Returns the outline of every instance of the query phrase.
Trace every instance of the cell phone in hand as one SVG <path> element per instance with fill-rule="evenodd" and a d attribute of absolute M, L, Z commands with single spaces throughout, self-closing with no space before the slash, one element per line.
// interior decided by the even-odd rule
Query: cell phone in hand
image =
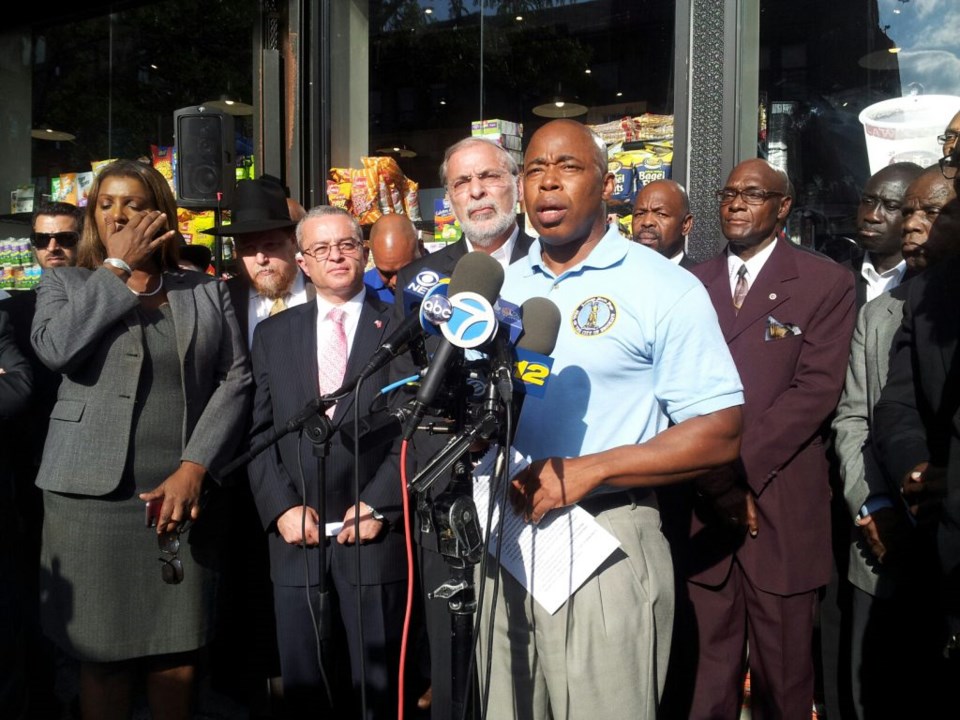
<path fill-rule="evenodd" d="M 162 500 L 157 499 L 155 500 L 150 500 L 145 502 L 145 523 L 147 528 L 153 528 L 157 526 L 162 506 Z"/>

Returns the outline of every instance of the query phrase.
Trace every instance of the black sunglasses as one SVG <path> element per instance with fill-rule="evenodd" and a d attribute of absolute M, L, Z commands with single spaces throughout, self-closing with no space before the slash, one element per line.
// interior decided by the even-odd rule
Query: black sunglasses
<path fill-rule="evenodd" d="M 160 551 L 163 555 L 158 560 L 162 563 L 161 570 L 163 581 L 168 584 L 178 584 L 183 581 L 184 574 L 183 565 L 179 556 L 180 548 L 180 536 L 183 530 L 179 530 L 158 535 L 158 542 Z"/>
<path fill-rule="evenodd" d="M 75 231 L 65 231 L 56 233 L 42 232 L 32 232 L 30 238 L 32 245 L 37 249 L 46 249 L 49 245 L 51 239 L 56 241 L 58 245 L 64 248 L 72 248 L 76 246 L 79 240 L 79 233 Z"/>

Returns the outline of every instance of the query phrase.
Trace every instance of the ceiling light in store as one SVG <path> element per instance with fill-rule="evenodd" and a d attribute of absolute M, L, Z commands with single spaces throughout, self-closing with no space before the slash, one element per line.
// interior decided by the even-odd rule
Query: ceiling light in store
<path fill-rule="evenodd" d="M 432 8 L 428 8 L 430 7 L 424 9 L 424 13 L 427 15 L 431 15 L 433 12 Z"/>
<path fill-rule="evenodd" d="M 550 118 L 567 118 L 576 117 L 585 114 L 588 108 L 572 99 L 566 99 L 557 97 L 552 100 L 538 105 L 533 108 L 532 112 L 538 116 Z"/>
<path fill-rule="evenodd" d="M 31 132 L 31 137 L 35 139 L 51 141 L 61 141 L 65 142 L 75 140 L 75 135 L 67 132 L 55 130 L 47 127 L 33 128 Z"/>
<path fill-rule="evenodd" d="M 441 99 L 439 102 L 440 105 L 445 105 L 447 104 L 445 100 L 446 99 Z"/>
<path fill-rule="evenodd" d="M 617 92 L 616 95 L 616 97 L 622 97 L 623 93 L 621 92 Z"/>
<path fill-rule="evenodd" d="M 522 22 L 523 20 L 523 16 L 521 15 L 517 15 L 515 19 L 518 22 Z"/>
<path fill-rule="evenodd" d="M 901 51 L 901 47 L 891 47 L 893 48 L 888 48 L 887 52 L 894 54 L 896 54 L 900 52 Z"/>
<path fill-rule="evenodd" d="M 590 68 L 586 68 L 585 70 L 585 74 L 591 74 L 591 72 L 592 72 Z"/>
<path fill-rule="evenodd" d="M 390 146 L 378 148 L 375 152 L 379 155 L 394 156 L 402 158 L 412 158 L 417 156 L 416 151 L 404 144 Z"/>
<path fill-rule="evenodd" d="M 218 100 L 205 101 L 203 105 L 209 108 L 227 113 L 236 116 L 245 116 L 253 114 L 253 106 L 243 102 L 227 94 L 222 94 Z"/>

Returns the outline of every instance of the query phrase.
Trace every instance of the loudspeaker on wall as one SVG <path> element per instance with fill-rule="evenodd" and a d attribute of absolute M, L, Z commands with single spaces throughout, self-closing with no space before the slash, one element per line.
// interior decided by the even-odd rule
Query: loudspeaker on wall
<path fill-rule="evenodd" d="M 179 108 L 174 113 L 175 142 L 177 147 L 176 182 L 178 206 L 188 208 L 213 208 L 218 207 L 218 193 L 222 194 L 219 205 L 229 209 L 236 180 L 234 125 L 233 117 L 227 113 L 202 106 Z"/>

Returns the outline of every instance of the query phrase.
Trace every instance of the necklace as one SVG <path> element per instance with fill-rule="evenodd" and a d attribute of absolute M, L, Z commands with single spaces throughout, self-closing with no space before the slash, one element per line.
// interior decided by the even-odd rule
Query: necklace
<path fill-rule="evenodd" d="M 159 293 L 163 287 L 164 281 L 162 273 L 159 277 L 159 282 L 157 287 L 153 291 L 147 292 L 137 292 L 138 297 L 151 297 Z"/>

